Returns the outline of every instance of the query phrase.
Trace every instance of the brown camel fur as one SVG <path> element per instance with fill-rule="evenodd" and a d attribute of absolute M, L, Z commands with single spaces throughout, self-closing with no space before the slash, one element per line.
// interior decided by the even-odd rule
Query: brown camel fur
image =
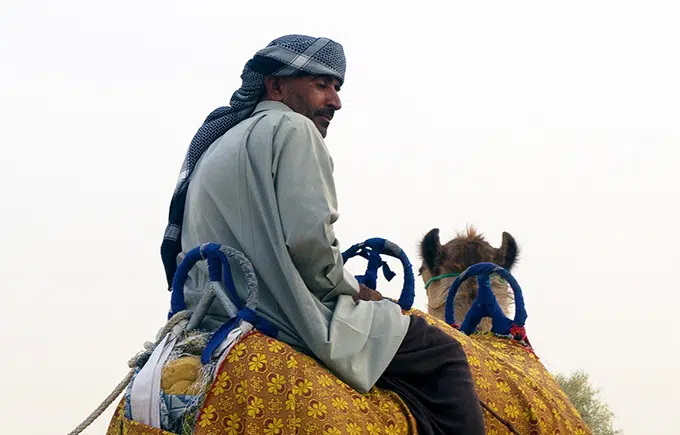
<path fill-rule="evenodd" d="M 510 271 L 517 261 L 519 253 L 519 249 L 514 238 L 507 232 L 502 232 L 502 243 L 500 248 L 494 248 L 472 227 L 468 227 L 465 233 L 458 233 L 456 237 L 442 246 L 440 241 L 438 228 L 432 229 L 425 235 L 420 243 L 420 255 L 422 262 L 419 272 L 425 284 L 433 277 L 451 273 L 460 273 L 470 266 L 480 262 L 492 262 L 501 266 Z M 444 321 L 445 303 L 449 288 L 455 278 L 450 277 L 431 282 L 427 289 L 428 303 L 428 313 Z M 454 300 L 455 322 L 460 325 L 477 295 L 477 280 L 472 278 L 465 281 L 460 287 Z M 514 300 L 512 292 L 507 283 L 496 276 L 491 276 L 492 289 L 500 306 L 508 317 L 512 318 L 514 309 Z M 491 327 L 490 318 L 484 318 L 476 330 L 484 332 L 489 331 Z"/>

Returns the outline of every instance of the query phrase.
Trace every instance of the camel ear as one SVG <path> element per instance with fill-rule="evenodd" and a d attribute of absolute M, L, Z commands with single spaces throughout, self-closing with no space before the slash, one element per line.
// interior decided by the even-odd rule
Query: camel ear
<path fill-rule="evenodd" d="M 438 228 L 434 228 L 425 235 L 420 244 L 420 255 L 426 266 L 431 270 L 435 270 L 436 261 L 441 250 L 441 247 Z"/>
<path fill-rule="evenodd" d="M 497 258 L 496 263 L 504 268 L 509 271 L 516 264 L 519 254 L 519 249 L 517 244 L 514 238 L 507 232 L 502 232 L 502 242 L 501 246 L 497 251 Z"/>

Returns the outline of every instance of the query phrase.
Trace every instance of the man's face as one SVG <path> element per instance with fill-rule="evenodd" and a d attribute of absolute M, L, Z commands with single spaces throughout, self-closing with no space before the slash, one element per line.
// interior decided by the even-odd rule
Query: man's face
<path fill-rule="evenodd" d="M 340 89 L 340 82 L 335 78 L 328 76 L 305 76 L 301 77 L 288 77 L 280 79 L 280 86 L 277 100 L 285 104 L 294 111 L 303 115 L 312 120 L 321 134 L 325 139 L 327 130 L 336 110 L 340 110 L 341 102 L 338 93 Z"/>

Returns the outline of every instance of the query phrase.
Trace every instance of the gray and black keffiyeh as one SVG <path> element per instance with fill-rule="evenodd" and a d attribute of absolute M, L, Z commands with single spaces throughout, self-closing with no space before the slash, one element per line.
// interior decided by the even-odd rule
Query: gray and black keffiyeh
<path fill-rule="evenodd" d="M 192 172 L 197 162 L 210 145 L 234 126 L 251 115 L 265 90 L 264 83 L 264 76 L 330 75 L 343 82 L 346 66 L 343 46 L 327 38 L 318 38 L 302 35 L 287 35 L 274 40 L 265 48 L 257 52 L 252 59 L 247 62 L 241 75 L 242 85 L 231 97 L 230 105 L 218 108 L 208 115 L 203 124 L 198 130 L 191 142 L 180 172 L 169 210 L 169 220 L 161 247 L 161 253 L 169 289 L 177 267 L 176 262 L 177 255 L 182 251 L 181 235 L 187 189 Z"/>

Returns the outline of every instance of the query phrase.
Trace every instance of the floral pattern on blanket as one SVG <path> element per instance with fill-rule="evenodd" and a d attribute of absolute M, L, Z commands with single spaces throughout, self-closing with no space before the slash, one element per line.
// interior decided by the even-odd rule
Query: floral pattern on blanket
<path fill-rule="evenodd" d="M 296 351 L 286 344 L 255 331 L 242 338 L 228 353 L 214 380 L 194 421 L 193 435 L 289 435 L 311 434 L 334 435 L 402 435 L 417 434 L 416 422 L 405 404 L 395 393 L 374 387 L 368 394 L 360 394 L 336 377 L 315 359 Z M 466 352 L 479 397 L 486 406 L 484 410 L 486 433 L 497 435 L 512 434 L 505 423 L 510 425 L 520 434 L 587 435 L 591 433 L 554 379 L 532 352 L 515 341 L 490 334 L 476 334 L 468 336 L 423 312 L 412 310 L 406 313 L 422 316 L 431 324 L 438 327 L 460 342 Z M 123 409 L 124 400 L 114 415 L 107 435 L 173 435 L 167 432 L 126 420 Z"/>
<path fill-rule="evenodd" d="M 590 435 L 591 432 L 550 373 L 546 369 L 535 354 L 516 341 L 490 333 L 477 333 L 469 336 L 447 325 L 444 321 L 416 310 L 410 312 L 425 318 L 428 323 L 441 329 L 462 344 L 476 384 L 476 390 L 480 399 L 491 411 L 484 409 L 485 423 L 487 434 L 502 435 L 513 433 L 493 413 L 501 418 L 521 434 L 534 435 L 542 434 L 559 435 Z"/>
<path fill-rule="evenodd" d="M 235 346 L 227 356 L 207 396 L 201 411 L 198 416 L 195 430 L 195 434 L 248 434 L 269 435 L 298 434 L 357 435 L 361 434 L 402 435 L 415 432 L 415 421 L 405 405 L 395 393 L 375 388 L 367 395 L 360 394 L 336 377 L 316 360 L 293 349 L 280 341 L 269 338 L 258 332 L 250 334 Z"/>

